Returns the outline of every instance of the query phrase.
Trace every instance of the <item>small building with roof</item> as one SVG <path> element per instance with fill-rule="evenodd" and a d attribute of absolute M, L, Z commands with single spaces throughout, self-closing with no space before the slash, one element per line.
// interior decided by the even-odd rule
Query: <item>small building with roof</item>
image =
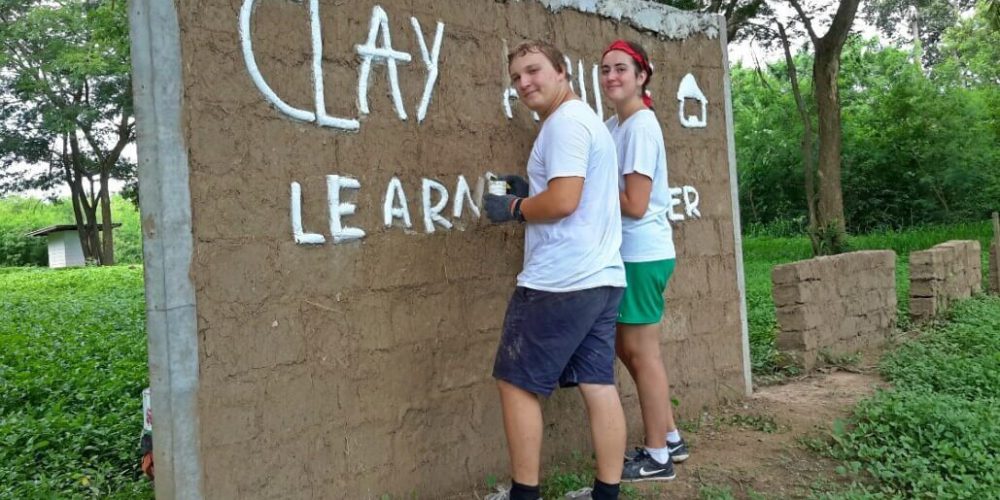
<path fill-rule="evenodd" d="M 61 224 L 43 228 L 27 233 L 27 236 L 40 237 L 46 237 L 48 241 L 48 264 L 50 268 L 58 268 L 84 266 L 86 262 L 79 235 L 78 229 L 75 224 Z M 112 227 L 119 227 L 121 223 L 113 223 Z"/>

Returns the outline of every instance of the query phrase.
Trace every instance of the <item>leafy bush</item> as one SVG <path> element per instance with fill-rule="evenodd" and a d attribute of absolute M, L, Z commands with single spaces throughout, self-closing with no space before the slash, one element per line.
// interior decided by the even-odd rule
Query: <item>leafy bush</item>
<path fill-rule="evenodd" d="M 74 224 L 74 218 L 72 208 L 68 202 L 59 200 L 52 202 L 34 199 L 13 197 L 15 198 L 0 198 L 0 267 L 11 266 L 46 266 L 48 261 L 47 240 L 43 238 L 24 236 L 28 232 L 48 226 L 60 224 Z M 142 262 L 142 249 L 140 217 L 134 205 L 125 199 L 116 196 L 112 200 L 112 220 L 123 225 L 114 230 L 116 261 L 123 264 L 134 264 Z"/>
<path fill-rule="evenodd" d="M 6 270 L 0 277 L 0 387 L 0 498 L 67 498 L 90 497 L 151 498 L 149 482 L 139 479 L 137 445 L 142 423 L 140 391 L 148 385 L 142 269 L 132 266 L 95 268 Z"/>
<path fill-rule="evenodd" d="M 887 356 L 882 365 L 882 373 L 894 384 L 892 389 L 880 391 L 874 397 L 859 404 L 848 427 L 839 426 L 834 435 L 833 455 L 848 462 L 853 471 L 863 470 L 879 481 L 878 492 L 891 497 L 992 498 L 1000 488 L 1000 419 L 1000 322 L 1000 297 L 981 297 L 959 305 L 953 310 L 953 323 L 932 330 Z"/>

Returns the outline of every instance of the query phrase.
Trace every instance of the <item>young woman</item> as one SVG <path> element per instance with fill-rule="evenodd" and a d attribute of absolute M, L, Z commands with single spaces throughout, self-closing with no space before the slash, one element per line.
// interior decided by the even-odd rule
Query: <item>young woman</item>
<path fill-rule="evenodd" d="M 675 266 L 675 252 L 667 216 L 670 205 L 665 145 L 661 128 L 652 110 L 652 101 L 645 89 L 653 71 L 645 50 L 634 42 L 619 40 L 609 46 L 602 58 L 600 83 L 606 97 L 614 106 L 617 113 L 606 122 L 616 144 L 619 167 L 619 185 L 623 232 L 621 254 L 626 268 L 627 288 L 620 305 L 617 323 L 616 352 L 636 382 L 644 424 L 645 446 L 628 456 L 623 473 L 622 481 L 672 480 L 675 476 L 672 464 L 688 459 L 688 451 L 676 428 L 669 396 L 669 385 L 660 350 L 660 323 L 664 308 L 663 294 Z"/>

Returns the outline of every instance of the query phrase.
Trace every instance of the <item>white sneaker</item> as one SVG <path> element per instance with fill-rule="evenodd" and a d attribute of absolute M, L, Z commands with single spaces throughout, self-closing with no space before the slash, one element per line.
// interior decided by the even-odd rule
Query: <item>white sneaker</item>
<path fill-rule="evenodd" d="M 510 496 L 510 493 L 508 489 L 502 486 L 497 486 L 497 492 L 488 494 L 485 496 L 483 500 L 509 500 Z"/>

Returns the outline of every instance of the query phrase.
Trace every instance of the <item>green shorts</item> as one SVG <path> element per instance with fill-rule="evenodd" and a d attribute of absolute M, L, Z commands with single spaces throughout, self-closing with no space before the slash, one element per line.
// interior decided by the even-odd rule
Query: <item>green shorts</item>
<path fill-rule="evenodd" d="M 627 286 L 619 307 L 617 322 L 625 324 L 651 324 L 660 322 L 664 311 L 664 299 L 663 294 L 675 267 L 675 258 L 657 261 L 641 262 L 625 262 Z"/>

